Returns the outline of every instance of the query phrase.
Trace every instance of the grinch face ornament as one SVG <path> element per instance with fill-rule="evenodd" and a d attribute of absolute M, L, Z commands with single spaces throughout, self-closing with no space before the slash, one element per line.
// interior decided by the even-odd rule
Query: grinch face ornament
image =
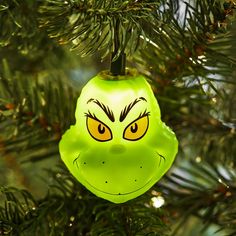
<path fill-rule="evenodd" d="M 178 147 L 178 143 L 174 133 L 161 121 L 159 107 L 151 88 L 143 76 L 132 74 L 124 76 L 112 77 L 103 72 L 92 79 L 85 85 L 77 102 L 77 106 L 75 114 L 76 118 L 76 124 L 72 126 L 66 131 L 61 140 L 59 146 L 60 152 L 62 159 L 72 174 L 88 189 L 96 195 L 115 203 L 122 203 L 138 196 L 144 193 L 158 181 L 170 167 L 177 152 Z"/>

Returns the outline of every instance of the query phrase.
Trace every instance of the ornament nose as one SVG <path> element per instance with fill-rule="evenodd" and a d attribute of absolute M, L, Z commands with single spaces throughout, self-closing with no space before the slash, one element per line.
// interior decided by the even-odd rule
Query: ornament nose
<path fill-rule="evenodd" d="M 111 152 L 114 154 L 120 154 L 126 151 L 126 147 L 123 145 L 119 144 L 115 144 L 111 146 L 110 151 Z"/>

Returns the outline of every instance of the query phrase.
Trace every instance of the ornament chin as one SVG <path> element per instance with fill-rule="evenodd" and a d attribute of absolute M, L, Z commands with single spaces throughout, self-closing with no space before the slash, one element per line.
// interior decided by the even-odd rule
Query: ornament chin
<path fill-rule="evenodd" d="M 118 193 L 113 193 L 105 192 L 101 190 L 100 190 L 93 186 L 88 182 L 86 180 L 87 184 L 87 187 L 90 191 L 95 193 L 96 191 L 96 195 L 100 197 L 110 201 L 114 203 L 123 203 L 138 196 L 139 196 L 145 192 L 153 185 L 152 183 L 154 178 L 150 180 L 145 184 L 145 185 L 140 188 L 135 190 L 131 192 L 123 193 L 122 192 Z M 88 187 L 89 185 L 91 188 L 91 189 Z M 152 185 L 150 186 L 149 186 L 150 184 Z"/>
<path fill-rule="evenodd" d="M 168 168 L 165 164 L 165 158 L 157 152 L 152 150 L 147 149 L 146 154 L 152 153 L 153 158 L 149 158 L 149 162 L 145 163 L 141 158 L 136 157 L 136 162 L 132 162 L 132 157 L 133 151 L 123 154 L 108 154 L 109 159 L 104 157 L 107 153 L 102 150 L 105 155 L 100 155 L 100 151 L 98 149 L 97 152 L 98 156 L 93 156 L 94 150 L 85 151 L 79 154 L 77 158 L 73 161 L 73 165 L 77 168 L 74 174 L 90 191 L 103 198 L 116 203 L 122 203 L 140 195 L 152 186 L 162 175 L 164 169 Z M 140 150 L 145 150 L 145 146 L 137 148 L 137 153 L 140 153 Z M 125 165 L 118 160 L 126 160 L 126 163 L 133 163 Z M 91 165 L 97 165 L 96 171 Z M 93 163 L 95 158 L 98 163 Z M 113 174 L 110 174 L 112 170 Z"/>
<path fill-rule="evenodd" d="M 63 136 L 59 146 L 61 157 L 71 172 L 85 187 L 98 196 L 115 203 L 121 203 L 137 197 L 145 192 L 155 184 L 166 172 L 170 167 L 175 157 L 178 147 L 178 142 L 174 133 L 160 120 L 160 109 L 150 86 L 147 82 L 144 77 L 133 72 L 126 76 L 119 76 L 115 77 L 101 73 L 90 81 L 83 89 L 77 103 L 77 108 L 75 113 L 76 119 L 76 124 L 72 126 Z"/>

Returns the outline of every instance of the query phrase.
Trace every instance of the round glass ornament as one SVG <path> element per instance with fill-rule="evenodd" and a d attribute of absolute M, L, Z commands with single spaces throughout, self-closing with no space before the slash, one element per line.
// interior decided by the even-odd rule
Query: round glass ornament
<path fill-rule="evenodd" d="M 97 196 L 115 203 L 122 203 L 139 196 L 149 189 L 165 174 L 172 164 L 177 153 L 178 149 L 178 142 L 173 131 L 161 121 L 160 108 L 149 84 L 143 76 L 134 71 L 129 70 L 126 76 L 112 76 L 107 72 L 102 72 L 90 80 L 84 87 L 78 99 L 75 115 L 76 119 L 76 123 L 67 130 L 60 141 L 59 146 L 61 157 L 65 164 L 76 179 L 84 185 L 89 190 Z"/>

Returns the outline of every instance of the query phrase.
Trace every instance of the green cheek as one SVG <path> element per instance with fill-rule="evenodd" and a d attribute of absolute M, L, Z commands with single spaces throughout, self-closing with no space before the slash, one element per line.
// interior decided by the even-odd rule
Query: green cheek
<path fill-rule="evenodd" d="M 158 181 L 170 167 L 177 152 L 178 147 L 178 143 L 174 133 L 160 120 L 160 113 L 158 104 L 149 85 L 142 76 L 132 76 L 119 81 L 109 80 L 104 80 L 102 75 L 98 75 L 89 82 L 84 88 L 78 100 L 76 112 L 76 124 L 66 131 L 61 140 L 59 146 L 60 152 L 62 159 L 72 174 L 88 189 L 95 194 L 100 197 L 116 203 L 121 203 L 134 198 L 144 193 Z M 125 115 L 127 109 L 131 110 Z M 84 116 L 87 111 L 87 117 Z"/>

